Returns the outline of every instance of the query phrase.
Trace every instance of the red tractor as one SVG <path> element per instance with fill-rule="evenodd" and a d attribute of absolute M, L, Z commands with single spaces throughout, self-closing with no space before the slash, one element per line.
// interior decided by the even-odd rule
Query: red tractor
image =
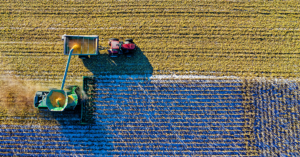
<path fill-rule="evenodd" d="M 128 57 L 132 57 L 133 54 L 136 50 L 136 46 L 133 41 L 132 39 L 126 39 L 124 43 L 123 42 L 119 42 L 119 39 L 115 38 L 111 38 L 108 43 L 110 47 L 109 51 L 108 49 L 109 55 L 111 57 L 118 57 L 118 55 L 123 54 L 127 56 Z"/>

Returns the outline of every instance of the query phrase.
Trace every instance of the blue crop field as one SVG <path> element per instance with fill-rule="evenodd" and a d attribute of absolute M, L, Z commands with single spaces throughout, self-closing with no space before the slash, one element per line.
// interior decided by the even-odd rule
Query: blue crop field
<path fill-rule="evenodd" d="M 64 1 L 50 0 L 0 0 L 0 115 L 0 156 L 158 156 L 296 156 L 300 156 L 299 93 L 300 55 L 299 32 L 299 0 L 272 1 L 260 0 L 132 0 L 68 0 Z M 84 112 L 86 115 L 83 119 L 79 110 L 60 113 L 34 109 L 32 101 L 36 91 L 60 87 L 68 58 L 64 53 L 69 47 L 61 40 L 63 35 L 99 35 L 97 42 L 99 54 L 90 56 L 85 59 L 72 55 L 65 85 L 82 85 L 82 76 L 95 77 L 95 83 L 89 85 L 86 91 L 88 98 Z M 128 58 L 124 54 L 114 58 L 109 57 L 108 52 L 110 48 L 109 42 L 110 38 L 116 38 L 125 43 L 126 39 L 132 39 L 136 47 L 132 57 Z M 90 39 L 87 44 L 83 42 L 78 44 L 84 52 L 86 46 L 90 49 Z M 86 125 L 79 124 L 82 119 L 90 124 Z M 71 39 L 70 46 L 75 43 Z"/>
<path fill-rule="evenodd" d="M 147 77 L 137 76 L 98 76 L 93 87 L 93 92 L 88 95 L 93 99 L 94 109 L 93 116 L 94 122 L 88 125 L 79 125 L 80 114 L 63 114 L 50 117 L 44 117 L 44 119 L 55 119 L 60 125 L 1 125 L 0 148 L 0 156 L 7 156 L 92 156 L 136 155 L 141 156 L 185 156 L 264 156 L 275 155 L 299 156 L 299 125 L 298 121 L 299 115 L 298 86 L 296 82 L 245 80 L 234 78 L 214 78 L 200 77 L 192 79 L 182 79 L 167 77 L 163 79 L 158 76 Z M 250 99 L 245 98 L 250 95 Z"/>
<path fill-rule="evenodd" d="M 95 84 L 95 92 L 93 96 L 95 110 L 94 115 L 95 123 L 87 126 L 79 126 L 71 122 L 79 121 L 79 117 L 58 117 L 55 119 L 63 123 L 59 126 L 19 126 L 1 125 L 1 155 L 34 155 L 39 156 L 39 154 L 55 155 L 60 154 L 72 156 L 79 155 L 85 156 L 89 155 L 93 156 L 106 155 L 217 155 L 248 155 L 248 150 L 250 129 L 245 123 L 248 119 L 245 115 L 242 92 L 242 81 L 231 79 L 227 80 L 199 79 L 194 80 L 180 79 L 151 79 L 136 77 L 125 77 L 120 78 L 108 77 L 98 78 Z"/>

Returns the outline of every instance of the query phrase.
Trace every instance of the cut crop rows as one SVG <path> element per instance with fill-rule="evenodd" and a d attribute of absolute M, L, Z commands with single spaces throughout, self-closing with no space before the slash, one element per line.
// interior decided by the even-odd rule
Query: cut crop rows
<path fill-rule="evenodd" d="M 18 3 L 3 1 L 0 5 L 1 23 L 0 32 L 1 52 L 0 59 L 3 64 L 0 73 L 5 74 L 12 73 L 23 78 L 38 79 L 51 77 L 51 75 L 62 76 L 67 56 L 62 56 L 63 48 L 61 38 L 62 34 L 79 35 L 99 35 L 100 39 L 99 44 L 107 48 L 107 40 L 113 36 L 121 39 L 132 38 L 140 49 L 139 59 L 127 60 L 123 63 L 121 59 L 116 61 L 107 57 L 107 52 L 102 50 L 97 58 L 97 62 L 84 63 L 79 59 L 72 59 L 70 67 L 70 76 L 66 79 L 80 79 L 81 75 L 110 74 L 141 74 L 145 73 L 158 74 L 192 74 L 221 76 L 225 75 L 248 76 L 285 77 L 298 77 L 300 72 L 298 63 L 299 57 L 298 45 L 300 32 L 298 22 L 298 1 L 276 2 L 269 2 L 261 1 L 251 2 L 198 1 L 200 2 L 188 1 L 123 1 L 116 3 L 112 1 L 90 1 L 86 4 L 74 2 L 67 3 L 61 2 L 49 2 L 39 1 Z M 144 64 L 148 66 L 139 67 Z"/>

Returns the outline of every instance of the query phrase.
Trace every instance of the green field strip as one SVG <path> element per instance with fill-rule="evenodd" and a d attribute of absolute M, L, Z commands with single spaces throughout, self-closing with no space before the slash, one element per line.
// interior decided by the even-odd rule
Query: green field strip
<path fill-rule="evenodd" d="M 238 86 L 238 85 L 236 86 L 232 85 L 234 86 L 227 85 L 229 86 L 222 86 L 223 83 L 212 83 L 212 85 L 208 85 L 211 83 L 193 83 L 197 85 L 189 86 L 184 86 L 187 88 L 200 88 L 198 87 L 215 88 L 213 87 L 220 88 L 232 87 L 237 88 L 241 88 L 244 86 Z M 172 88 L 177 87 L 172 84 L 176 84 L 180 85 L 182 83 L 177 83 L 173 82 L 175 83 L 163 83 L 159 84 L 160 86 L 158 87 L 168 87 Z M 103 88 L 110 87 L 127 87 L 127 85 L 126 84 L 118 85 L 120 84 L 112 85 L 108 85 L 104 84 L 106 85 L 99 85 L 95 87 L 99 87 Z M 138 85 L 130 85 L 130 88 L 140 88 L 140 86 Z M 149 86 L 145 85 L 145 86 L 142 87 L 145 88 L 149 88 L 154 87 L 156 86 Z M 168 89 L 164 89 L 164 91 L 173 91 L 169 89 Z M 201 84 L 205 84 L 205 86 L 201 86 Z M 138 83 L 141 85 L 144 83 Z M 165 84 L 167 85 L 162 85 L 160 84 Z M 146 89 L 145 89 L 145 91 L 149 91 Z M 214 85 L 214 84 L 218 84 L 219 85 Z M 232 91 L 229 89 L 228 89 L 228 90 Z M 195 86 L 198 85 L 200 86 Z M 154 91 L 156 90 L 151 90 Z M 220 90 L 215 90 L 218 91 Z M 96 89 L 95 91 L 97 91 Z"/>
<path fill-rule="evenodd" d="M 229 143 L 234 143 L 232 142 L 227 142 L 222 141 L 223 140 L 227 140 L 229 139 L 219 138 L 212 138 L 211 140 L 204 143 L 198 143 L 201 144 L 210 143 L 219 142 L 221 141 L 223 142 L 220 142 L 226 144 Z M 134 142 L 130 142 L 130 140 L 132 141 L 137 139 L 135 138 L 124 138 L 125 141 L 126 139 L 126 143 L 136 143 Z M 168 140 L 169 138 L 170 137 L 166 138 L 160 137 L 162 138 L 154 138 L 153 141 L 156 140 Z M 244 141 L 244 139 L 247 140 L 249 140 L 249 138 L 234 138 L 234 140 L 239 140 Z M 44 140 L 28 140 L 28 142 L 31 142 L 42 141 Z M 55 142 L 67 142 L 69 141 L 61 140 L 59 141 L 52 141 Z M 197 138 L 197 136 L 192 140 L 201 140 L 201 138 Z M 149 138 L 140 138 L 138 139 L 145 140 L 149 140 Z M 1 141 L 8 141 L 6 140 L 0 140 Z M 231 135 L 229 134 L 224 134 L 227 135 Z M 174 135 L 169 135 L 172 136 Z M 245 143 L 247 142 L 246 140 Z M 111 137 L 110 139 L 112 139 Z M 116 139 L 118 139 L 117 137 Z M 189 140 L 188 138 L 187 140 Z M 47 141 L 49 141 L 48 139 Z M 71 144 L 70 146 L 72 146 Z"/>
<path fill-rule="evenodd" d="M 204 100 L 223 100 L 221 101 L 226 102 L 226 100 L 235 99 L 237 98 L 194 98 L 192 99 L 195 103 L 195 101 Z M 150 99 L 163 100 L 168 100 L 171 98 L 164 98 L 154 97 L 156 98 L 152 98 Z M 136 98 L 130 97 L 128 98 L 134 100 L 138 100 L 147 98 L 146 96 L 144 97 Z M 185 100 L 189 100 L 192 98 L 173 98 L 174 101 L 178 100 L 182 100 L 187 99 Z M 124 98 L 125 99 L 129 97 L 124 97 L 120 96 L 116 98 L 120 99 Z M 97 96 L 96 98 L 98 98 Z M 96 100 L 95 102 L 97 102 Z"/>
<path fill-rule="evenodd" d="M 149 72 L 146 68 L 137 68 L 142 65 L 136 60 L 123 65 L 129 67 L 110 67 L 112 62 L 105 62 L 107 53 L 104 49 L 100 53 L 102 57 L 97 58 L 97 62 L 87 66 L 79 58 L 72 58 L 67 79 L 68 84 L 74 82 L 78 84 L 82 75 L 89 76 L 104 74 L 137 74 L 141 73 L 156 74 L 183 74 L 225 76 L 258 76 L 292 78 L 298 78 L 300 71 L 298 60 L 300 53 L 298 53 L 300 32 L 297 22 L 300 16 L 298 9 L 300 5 L 299 1 L 285 1 L 267 2 L 263 1 L 249 2 L 242 2 L 208 1 L 204 2 L 184 1 L 160 1 L 132 0 L 115 3 L 109 0 L 99 2 L 95 1 L 83 2 L 47 2 L 40 0 L 33 2 L 29 1 L 21 2 L 0 1 L 0 10 L 2 26 L 0 28 L 0 63 L 4 63 L 0 70 L 1 74 L 18 76 L 20 78 L 44 84 L 60 84 L 64 70 L 67 57 L 62 54 L 63 47 L 60 39 L 63 34 L 100 35 L 99 45 L 107 47 L 107 40 L 112 37 L 123 38 L 133 38 L 137 45 L 143 53 L 153 70 Z M 172 111 L 177 111 L 175 107 L 182 107 L 184 111 L 192 111 L 185 107 L 180 100 L 193 105 L 202 105 L 209 108 L 219 106 L 221 107 L 234 102 L 229 99 L 220 99 L 221 102 L 213 102 L 219 99 L 210 99 L 206 103 L 202 98 L 191 99 L 193 103 L 183 98 L 175 98 L 173 106 L 167 105 Z M 236 115 L 241 116 L 240 120 L 251 121 L 254 113 L 247 113 L 252 107 L 253 101 L 247 93 L 247 85 L 227 87 L 240 88 L 243 94 L 232 94 L 232 96 L 243 96 L 238 108 L 244 107 L 244 109 L 233 111 L 244 112 Z M 109 93 L 91 94 L 94 99 L 103 96 L 108 99 L 95 101 L 100 106 L 112 106 L 114 101 L 108 100 L 114 98 L 128 98 L 127 91 L 134 92 L 134 90 L 124 90 L 109 98 Z M 245 129 L 249 130 L 243 139 L 247 144 L 245 153 L 249 156 L 256 154 L 258 156 L 253 143 L 255 135 L 251 132 L 252 122 L 245 122 Z M 141 93 L 141 98 L 135 99 L 121 107 L 131 107 L 142 108 L 143 106 L 136 104 L 147 95 Z M 166 104 L 166 98 L 159 98 L 152 104 L 161 107 L 167 107 L 158 103 Z M 274 135 L 264 135 L 267 143 L 272 143 Z M 15 122 L 21 124 L 32 119 L 23 117 L 24 120 L 16 120 Z M 178 94 L 160 94 L 164 97 L 179 96 Z M 9 124 L 13 119 L 3 119 L 3 124 Z M 118 87 L 124 87 L 134 82 L 128 81 Z M 232 110 L 215 109 L 210 112 L 220 111 L 228 112 Z M 291 133 L 282 136 L 277 130 L 276 134 L 283 138 L 288 137 Z M 141 92 L 155 92 L 155 90 L 135 90 Z M 294 130 L 298 127 L 298 123 L 291 125 Z M 114 88 L 115 86 L 104 86 L 99 88 Z M 188 92 L 199 92 L 199 90 L 184 90 Z M 280 108 L 278 112 L 284 112 L 287 108 Z M 193 117 L 187 120 L 182 117 L 178 119 L 193 121 Z M 270 127 L 273 122 L 269 121 L 266 127 Z M 194 117 L 200 119 L 197 115 L 187 114 Z M 287 97 L 283 97 L 280 101 L 286 101 Z M 224 116 L 227 114 L 218 114 L 215 116 Z M 216 125 L 222 119 L 216 119 Z M 176 82 L 164 84 L 181 84 Z M 292 116 L 288 114 L 279 118 Z M 18 43 L 22 41 L 32 43 Z M 4 44 L 4 42 L 18 42 Z M 223 83 L 216 87 L 223 87 Z M 205 93 L 201 97 L 210 95 Z M 267 116 L 273 114 L 268 111 Z M 178 128 L 182 124 L 176 123 Z M 131 150 L 127 146 L 124 150 Z M 210 102 L 212 105 L 203 105 Z M 287 145 L 281 142 L 282 147 Z M 294 133 L 300 132 L 298 128 Z M 131 88 L 139 88 L 137 85 Z M 149 94 L 152 98 L 155 94 Z M 298 119 L 295 115 L 293 120 Z M 268 116 L 263 118 L 269 120 Z M 167 93 L 173 90 L 166 90 Z M 32 123 L 39 123 L 37 120 Z M 198 109 L 194 111 L 202 111 Z"/>
<path fill-rule="evenodd" d="M 113 143 L 115 144 L 114 147 L 117 148 L 118 148 L 118 147 L 123 149 L 130 148 L 132 149 L 132 146 L 127 146 L 125 145 L 124 147 L 124 144 L 118 143 Z M 221 147 L 220 145 L 220 147 L 215 147 L 213 152 L 217 152 L 218 150 L 218 148 L 220 149 L 221 148 L 233 148 L 231 147 Z M 211 150 L 211 147 L 192 147 L 195 148 L 201 149 L 210 148 Z M 191 145 L 186 143 L 185 144 L 187 149 L 190 147 L 188 146 L 186 145 Z M 145 148 L 152 148 L 152 146 L 146 146 Z M 240 147 L 236 146 L 235 148 L 243 148 L 245 147 Z M 143 146 L 139 146 L 139 148 L 143 148 L 145 147 Z M 168 143 L 161 142 L 161 144 L 166 144 Z M 139 143 L 142 144 L 150 144 L 148 143 Z M 181 143 L 173 143 L 176 144 L 183 144 Z M 202 152 L 206 152 L 204 151 L 199 151 L 199 153 Z M 129 142 L 128 145 L 130 144 Z M 175 145 L 174 147 L 176 147 Z"/>
<path fill-rule="evenodd" d="M 163 95 L 164 96 L 181 96 L 179 95 L 185 96 L 183 95 L 196 96 L 200 94 L 185 94 L 179 93 L 181 94 L 162 94 L 157 96 L 159 96 Z M 237 98 L 233 96 L 241 96 L 243 94 L 213 94 L 214 95 L 225 96 L 229 96 L 229 95 L 233 97 L 229 97 L 228 99 Z M 129 96 L 133 94 L 131 93 L 117 93 L 119 94 L 115 94 L 115 96 Z M 147 93 L 148 94 L 138 94 L 141 96 L 154 96 L 158 94 L 153 93 L 155 94 L 151 94 Z M 201 96 L 212 96 L 212 94 L 205 94 L 201 94 Z M 98 95 L 110 95 L 109 93 L 105 94 L 106 93 L 102 93 Z M 152 97 L 150 98 L 156 99 L 158 98 Z M 147 91 L 145 90 L 145 92 L 149 92 Z M 218 99 L 220 98 L 215 98 Z M 193 92 L 192 90 L 191 92 Z"/>
<path fill-rule="evenodd" d="M 187 101 L 189 103 L 198 104 L 213 103 L 217 103 L 215 104 L 221 103 L 225 103 L 223 104 L 227 103 L 229 104 L 231 103 L 235 103 L 237 102 L 229 101 L 215 102 L 213 101 L 209 102 L 205 102 L 195 101 L 191 102 Z M 95 102 L 104 104 L 106 103 L 108 104 L 112 101 L 104 101 L 106 100 L 101 101 L 95 100 L 97 101 L 92 101 Z M 152 103 L 159 103 L 157 104 L 161 103 L 165 103 L 165 101 L 161 101 L 153 100 L 156 101 Z M 250 101 L 242 101 L 242 103 L 248 103 L 250 104 L 254 102 Z M 128 104 L 133 103 L 131 104 L 138 103 L 133 100 L 130 101 L 132 102 L 127 102 L 130 103 Z M 159 106 L 158 104 L 158 107 L 165 107 L 163 106 Z M 176 101 L 172 102 L 176 104 L 175 102 L 178 102 Z M 178 103 L 181 104 L 183 103 Z"/>
<path fill-rule="evenodd" d="M 161 87 L 176 87 L 176 85 L 185 85 L 185 87 L 189 87 L 190 88 L 195 87 L 194 85 L 198 85 L 197 87 L 233 87 L 240 88 L 244 86 L 237 85 L 235 84 L 240 84 L 243 82 L 232 82 L 236 80 L 234 79 L 231 80 L 233 81 L 227 81 L 229 82 L 223 81 L 225 82 L 218 82 L 214 81 L 208 82 L 211 80 L 209 79 L 205 80 L 203 79 L 200 81 L 206 81 L 204 82 L 198 82 L 192 79 L 192 78 L 190 79 L 185 79 L 188 81 L 183 81 L 183 79 L 172 79 L 172 81 L 168 82 L 164 82 L 158 83 L 154 80 L 153 79 L 148 81 L 149 80 L 140 79 L 142 80 L 135 80 L 140 82 L 138 82 L 138 83 L 144 85 L 145 84 L 146 84 L 145 87 L 155 87 L 156 83 Z M 107 84 L 110 83 L 118 83 L 120 82 L 108 81 L 102 81 L 98 83 L 104 84 L 102 85 L 89 85 L 89 87 L 91 87 L 96 88 L 95 91 L 102 90 L 95 87 L 113 87 L 114 85 L 109 85 Z M 125 80 L 119 79 L 122 84 L 129 84 L 127 85 L 135 84 L 137 83 L 131 80 Z M 178 91 L 184 91 L 187 89 L 178 89 Z M 150 83 L 155 85 L 152 86 L 146 85 Z M 170 91 L 172 90 L 166 89 L 163 90 L 166 91 Z M 148 91 L 154 91 L 156 90 L 152 90 L 146 89 Z M 215 90 L 218 91 L 226 91 L 224 90 Z M 194 84 L 192 85 L 194 86 L 189 86 L 189 84 Z M 229 90 L 232 91 L 238 91 L 236 90 Z M 114 86 L 119 86 L 121 85 L 116 85 Z M 217 86 L 214 84 L 218 84 Z M 137 87 L 139 86 L 134 86 Z"/>
<path fill-rule="evenodd" d="M 21 148 L 15 148 L 15 149 L 20 151 L 14 153 L 17 155 L 19 155 L 19 154 L 31 156 L 34 154 L 40 154 L 38 153 L 28 153 L 28 150 L 37 150 L 35 149 L 31 149 L 25 148 L 27 149 Z M 42 153 L 46 155 L 50 155 L 54 156 L 58 154 L 54 152 L 50 153 Z M 71 154 L 64 153 L 60 153 L 60 155 L 67 156 Z M 8 150 L 4 148 L 2 149 L 0 148 L 1 153 L 6 152 L 2 150 Z M 88 155 L 85 153 L 78 153 L 78 155 Z M 7 151 L 6 153 L 10 155 L 11 154 L 11 150 Z M 46 151 L 50 149 L 39 149 L 41 150 L 45 150 Z M 53 151 L 58 150 L 60 149 L 53 149 Z M 79 150 L 75 150 L 73 151 L 77 151 Z M 84 151 L 83 149 L 82 151 Z"/>
<path fill-rule="evenodd" d="M 170 111 L 190 111 L 188 110 L 181 109 L 179 110 L 174 110 L 179 107 L 182 108 L 195 108 L 197 107 L 186 106 L 182 106 L 178 104 L 174 103 L 173 104 L 172 102 L 173 106 L 160 106 L 156 105 L 155 107 L 157 108 L 162 107 L 166 107 L 170 108 Z M 128 105 L 130 104 L 124 105 L 111 105 L 101 104 L 99 105 L 95 105 L 98 106 L 118 106 L 131 107 L 140 108 L 144 108 L 144 106 L 134 105 Z M 203 107 L 201 104 L 201 107 L 210 108 L 208 107 L 214 108 L 212 107 L 216 108 L 214 107 L 220 107 L 225 108 L 223 107 L 228 107 L 228 105 L 218 106 L 207 106 L 203 105 Z M 243 107 L 243 105 L 237 105 L 234 107 Z M 195 104 L 199 105 L 199 103 L 188 103 L 190 104 L 197 105 Z"/>
<path fill-rule="evenodd" d="M 194 92 L 216 92 L 229 91 L 238 92 L 242 90 L 177 90 L 175 91 L 182 92 L 189 92 L 187 91 Z M 158 90 L 152 90 L 144 89 L 146 90 L 136 89 L 121 89 L 118 91 L 123 92 L 129 91 L 134 92 L 140 92 L 144 91 L 151 92 L 155 92 Z M 166 89 L 162 91 L 168 92 L 171 92 L 175 90 L 170 90 Z M 108 89 L 102 89 L 101 91 L 111 91 Z M 100 93 L 103 94 L 109 94 L 107 93 Z M 100 91 L 101 90 L 94 90 L 96 91 Z M 234 85 L 233 87 L 235 87 Z"/>
<path fill-rule="evenodd" d="M 161 154 L 165 153 L 174 154 L 174 152 L 172 151 L 154 151 L 156 152 L 152 151 L 139 151 L 142 153 L 146 152 L 144 153 L 150 152 L 155 156 L 165 156 Z M 200 152 L 199 153 L 197 152 L 193 154 L 199 156 L 205 156 L 203 157 L 207 156 L 206 153 L 211 153 L 211 151 L 202 151 Z M 132 154 L 128 152 L 121 151 L 117 150 L 119 151 L 112 151 L 112 152 L 124 155 L 132 155 Z M 215 153 L 223 154 L 227 152 L 231 152 L 233 151 L 214 151 L 214 153 Z M 189 151 L 179 151 L 182 153 L 189 153 Z M 257 155 L 253 154 L 251 155 L 246 155 L 249 156 L 259 156 Z M 229 155 L 232 156 L 236 156 L 240 157 L 242 155 Z M 242 153 L 246 151 L 238 151 Z M 189 155 L 181 155 L 184 156 L 191 156 Z M 225 152 L 223 153 L 221 152 Z M 175 153 L 176 155 L 176 152 Z"/>
<path fill-rule="evenodd" d="M 211 141 L 203 143 L 206 144 L 204 143 L 208 143 L 212 142 L 211 143 L 219 141 L 219 142 L 222 141 L 222 143 L 233 143 L 231 142 L 225 142 L 221 140 L 229 140 L 226 138 L 212 138 Z M 244 139 L 246 144 L 247 141 L 245 140 L 251 140 L 251 138 L 236 138 L 236 137 L 232 140 L 239 140 L 244 141 Z M 132 137 L 134 138 L 124 138 L 124 140 L 128 141 L 128 142 L 136 140 L 136 138 Z M 155 138 L 152 140 L 168 140 L 170 137 L 165 138 L 161 137 L 162 138 Z M 40 140 L 28 140 L 28 142 L 43 141 L 42 139 Z M 145 138 L 142 137 L 138 139 L 145 140 L 149 140 L 149 138 Z M 59 141 L 52 141 L 55 142 L 67 142 L 69 141 L 61 140 Z M 197 136 L 195 136 L 194 140 L 201 140 L 201 138 L 197 138 Z M 234 136 L 231 134 L 223 134 L 226 136 Z M 110 140 L 115 139 L 119 139 L 117 138 L 109 138 Z M 177 134 L 178 135 L 183 136 L 186 134 Z M 204 135 L 208 135 L 206 134 L 199 134 L 199 136 Z M 80 140 L 80 138 L 75 138 L 76 140 Z M 50 141 L 45 139 L 44 139 L 45 142 Z M 175 134 L 173 135 L 168 135 L 170 136 L 174 136 Z M 3 141 L 8 141 L 6 140 L 0 140 Z M 213 136 L 215 136 L 214 134 Z M 189 140 L 188 138 L 187 140 Z M 134 143 L 133 141 L 132 143 Z M 201 142 L 200 144 L 202 144 Z"/>
<path fill-rule="evenodd" d="M 195 119 L 199 120 L 208 119 L 206 118 L 195 118 L 198 116 L 203 116 L 208 114 L 181 114 L 177 113 L 179 114 L 159 114 L 157 113 L 152 115 L 158 116 L 161 115 L 162 117 L 165 116 L 182 116 L 182 118 L 177 118 L 180 119 L 187 119 L 189 118 L 184 118 L 184 115 L 191 116 L 192 116 L 194 117 L 190 119 Z M 235 116 L 244 115 L 244 112 L 241 111 L 245 111 L 243 110 L 235 110 L 240 112 L 239 114 L 228 114 L 231 112 L 228 112 L 224 114 L 217 114 L 215 113 L 211 115 L 218 116 L 224 116 L 228 115 Z M 228 120 L 228 118 L 208 118 L 209 121 L 209 119 L 220 120 Z M 173 118 L 152 118 L 157 120 L 160 119 L 175 119 Z M 105 113 L 106 117 L 108 115 L 115 115 L 115 113 L 113 113 L 109 114 Z M 128 115 L 132 116 L 133 115 L 129 113 L 125 113 L 122 115 Z M 142 116 L 138 114 L 137 114 L 134 116 L 139 116 L 139 118 L 142 118 Z M 233 119 L 246 119 L 244 118 L 230 118 Z M 151 111 L 153 110 L 148 110 Z M 229 110 L 232 111 L 234 110 Z"/>
<path fill-rule="evenodd" d="M 219 111 L 226 112 L 226 114 L 215 113 L 211 113 L 212 116 L 224 116 L 228 115 L 232 116 L 243 115 L 243 112 L 240 111 L 245 111 L 243 110 L 204 110 L 207 112 L 215 112 Z M 163 114 L 155 113 L 152 115 L 159 116 L 182 116 L 183 114 L 178 113 L 176 114 Z M 123 111 L 121 110 L 103 110 L 106 111 L 112 111 L 112 112 L 114 111 L 115 113 L 105 113 L 105 115 L 114 115 L 119 111 Z M 186 114 L 184 115 L 190 116 L 196 116 L 194 115 L 200 116 L 204 116 L 208 114 Z M 224 118 L 211 118 L 209 119 L 219 120 Z M 150 110 L 142 110 L 144 111 L 153 112 L 153 109 L 148 109 Z M 165 110 L 156 110 L 154 111 L 161 112 L 165 112 Z M 235 114 L 231 113 L 234 112 L 239 112 L 241 113 Z M 126 115 L 133 115 L 131 114 L 123 114 Z M 135 115 L 139 116 L 141 115 L 137 114 Z M 137 110 L 132 110 L 135 111 L 139 111 Z M 207 119 L 205 118 L 200 118 L 203 119 Z M 152 119 L 156 119 L 158 118 L 154 118 Z M 172 111 L 174 112 L 177 110 Z"/>

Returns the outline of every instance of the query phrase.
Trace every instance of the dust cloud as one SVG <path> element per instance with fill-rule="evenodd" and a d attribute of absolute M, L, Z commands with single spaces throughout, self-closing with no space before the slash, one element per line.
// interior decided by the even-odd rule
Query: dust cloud
<path fill-rule="evenodd" d="M 0 78 L 0 109 L 5 110 L 9 113 L 30 112 L 34 112 L 35 108 L 34 107 L 33 101 L 36 91 L 46 91 L 42 87 L 31 82 L 25 80 L 21 80 L 15 77 L 10 77 L 8 78 Z"/>

